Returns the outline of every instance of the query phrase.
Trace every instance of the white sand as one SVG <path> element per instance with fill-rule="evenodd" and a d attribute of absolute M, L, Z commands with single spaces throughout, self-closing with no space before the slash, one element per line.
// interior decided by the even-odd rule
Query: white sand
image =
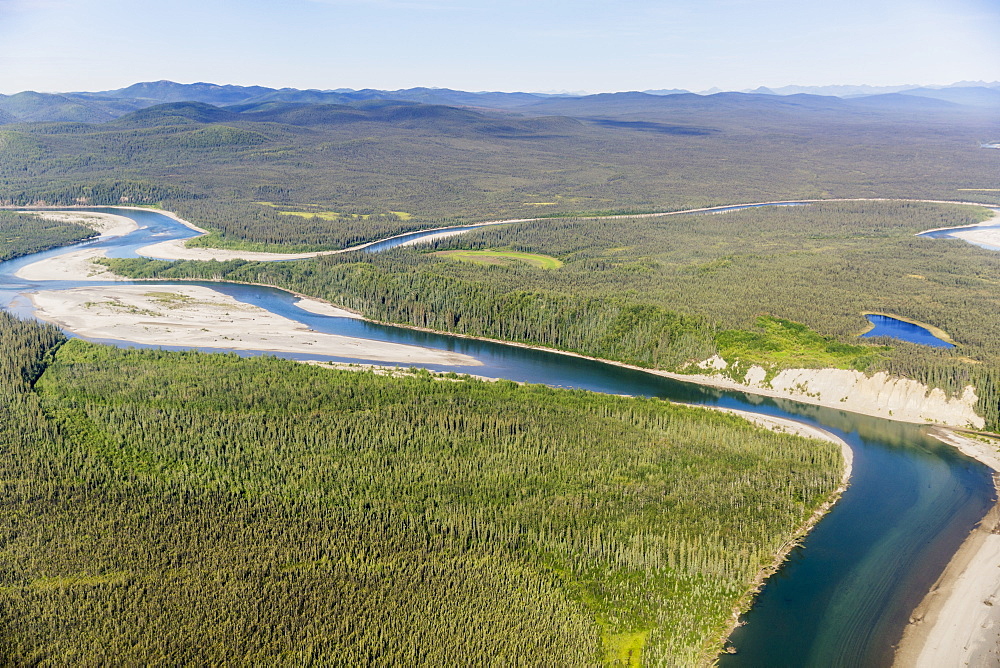
<path fill-rule="evenodd" d="M 949 564 L 948 569 L 922 604 L 926 609 L 919 608 L 896 655 L 894 665 L 907 668 L 938 668 L 944 666 L 1000 666 L 1000 558 L 1000 529 L 995 511 L 989 518 L 989 523 L 974 532 Z M 920 648 L 914 651 L 911 646 Z"/>
<path fill-rule="evenodd" d="M 482 364 L 470 356 L 416 346 L 388 343 L 315 332 L 296 322 L 271 313 L 258 307 L 241 303 L 231 297 L 205 287 L 149 284 L 139 285 L 109 285 L 43 292 L 31 295 L 38 317 L 58 325 L 84 338 L 126 340 L 144 344 L 308 353 L 392 362 L 476 366 Z"/>
<path fill-rule="evenodd" d="M 303 296 L 299 296 L 299 300 L 295 302 L 296 306 L 311 313 L 333 317 L 342 317 L 358 319 L 364 319 L 361 315 L 343 308 L 338 307 L 321 300 Z"/>
<path fill-rule="evenodd" d="M 213 260 L 224 261 L 238 259 L 249 261 L 272 261 L 302 259 L 314 257 L 323 253 L 272 253 L 212 248 L 194 247 L 189 248 L 185 246 L 185 240 L 171 240 L 150 245 L 139 248 L 136 253 L 141 256 L 165 260 Z"/>
<path fill-rule="evenodd" d="M 949 233 L 950 237 L 958 238 L 968 242 L 990 246 L 1000 250 L 1000 228 L 995 228 L 1000 222 L 1000 208 L 989 206 L 992 214 L 991 218 L 973 226 L 965 226 L 937 228 L 920 233 L 925 235 L 929 232 L 955 230 L 964 227 L 971 227 L 975 228 Z"/>
<path fill-rule="evenodd" d="M 986 245 L 1000 249 L 1000 229 L 994 228 L 985 228 L 954 232 L 950 236 L 962 239 L 969 242 Z M 990 224 L 996 224 L 994 220 Z"/>
<path fill-rule="evenodd" d="M 103 213 L 80 211 L 41 211 L 33 213 L 42 219 L 79 224 L 90 228 L 100 233 L 102 237 L 109 237 L 122 236 L 139 228 L 137 223 L 133 220 L 124 216 Z"/>
<path fill-rule="evenodd" d="M 913 613 L 895 656 L 894 665 L 903 668 L 937 668 L 941 666 L 1000 666 L 1000 507 L 995 506 L 963 544 L 932 589 Z M 1000 457 L 995 446 L 978 438 L 943 429 L 934 429 L 932 435 L 1000 472 Z"/>
<path fill-rule="evenodd" d="M 125 210 L 150 211 L 166 216 L 187 227 L 201 234 L 209 234 L 207 230 L 181 218 L 177 214 L 173 212 L 161 209 L 147 207 L 127 206 L 116 206 L 112 208 Z"/>
<path fill-rule="evenodd" d="M 81 280 L 104 281 L 129 280 L 118 276 L 102 265 L 93 264 L 91 260 L 98 257 L 105 257 L 105 251 L 99 248 L 86 248 L 81 250 L 57 256 L 44 259 L 21 268 L 15 273 L 16 277 L 31 281 L 52 281 L 63 280 L 70 281 Z"/>

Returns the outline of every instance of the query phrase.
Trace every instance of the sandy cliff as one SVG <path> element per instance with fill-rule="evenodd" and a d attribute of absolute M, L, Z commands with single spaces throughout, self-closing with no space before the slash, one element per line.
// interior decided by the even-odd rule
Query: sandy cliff
<path fill-rule="evenodd" d="M 974 411 L 978 399 L 974 387 L 968 386 L 961 395 L 948 398 L 943 390 L 930 388 L 914 380 L 890 376 L 882 371 L 871 376 L 858 371 L 834 369 L 788 369 L 780 372 L 768 382 L 766 370 L 759 366 L 752 366 L 741 383 L 717 374 L 674 375 L 679 379 L 771 396 L 791 399 L 805 403 L 826 406 L 863 414 L 909 422 L 938 424 L 960 427 L 983 428 L 985 420 Z M 698 365 L 705 370 L 724 368 L 725 362 L 717 357 Z"/>

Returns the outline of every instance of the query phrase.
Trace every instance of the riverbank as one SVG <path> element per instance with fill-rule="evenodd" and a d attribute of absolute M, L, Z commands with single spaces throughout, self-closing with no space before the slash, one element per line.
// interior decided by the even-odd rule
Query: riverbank
<path fill-rule="evenodd" d="M 462 334 L 404 324 L 380 321 L 362 317 L 366 321 L 378 324 L 541 351 L 598 362 L 660 376 L 683 382 L 761 396 L 783 399 L 896 421 L 920 424 L 934 424 L 962 428 L 982 428 L 985 420 L 974 412 L 978 398 L 973 387 L 967 387 L 961 396 L 948 398 L 942 389 L 929 387 L 911 379 L 892 377 L 882 371 L 870 377 L 859 371 L 835 369 L 785 369 L 768 383 L 764 382 L 765 370 L 754 366 L 748 374 L 750 382 L 739 383 L 719 374 L 689 374 L 665 371 L 543 346 Z M 281 286 L 267 285 L 282 290 Z"/>
<path fill-rule="evenodd" d="M 232 260 L 259 261 L 269 262 L 308 259 L 326 255 L 346 253 L 363 250 L 371 246 L 407 237 L 414 234 L 422 234 L 420 238 L 401 242 L 399 246 L 410 246 L 422 243 L 426 243 L 460 234 L 471 228 L 483 227 L 529 221 L 534 219 L 507 219 L 462 225 L 432 228 L 401 233 L 387 238 L 359 244 L 342 249 L 296 253 L 283 253 L 207 247 L 188 247 L 186 244 L 189 239 L 176 239 L 148 245 L 137 249 L 137 255 L 154 259 L 169 260 L 225 261 Z M 176 221 L 200 233 L 201 237 L 210 233 L 170 212 L 158 211 Z"/>
<path fill-rule="evenodd" d="M 609 362 L 616 365 L 691 383 L 828 407 L 893 420 L 923 424 L 931 423 L 959 427 L 982 428 L 985 420 L 974 412 L 978 398 L 973 387 L 967 387 L 960 396 L 948 397 L 940 388 L 931 389 L 918 382 L 881 373 L 869 377 L 859 371 L 834 369 L 786 369 L 768 381 L 766 369 L 753 366 L 740 383 L 702 365 L 707 373 L 685 374 L 645 368 L 620 362 Z M 73 279 L 72 272 L 79 272 L 79 276 L 105 281 L 115 280 L 102 266 L 90 264 L 86 253 L 91 252 L 93 257 L 98 257 L 98 251 L 85 251 L 39 262 L 21 269 L 17 276 L 32 280 Z M 482 338 L 491 342 L 537 349 L 604 362 L 593 357 L 544 347 Z M 212 253 L 214 249 L 190 249 Z M 345 315 L 331 311 L 330 315 Z M 423 328 L 408 327 L 419 331 Z"/>
<path fill-rule="evenodd" d="M 774 560 L 758 573 L 751 586 L 734 608 L 730 621 L 722 638 L 723 645 L 740 624 L 740 617 L 751 608 L 753 601 L 768 579 L 777 572 L 793 550 L 831 509 L 848 487 L 853 471 L 854 454 L 847 442 L 828 431 L 796 420 L 715 406 L 685 405 L 737 415 L 759 426 L 774 431 L 831 442 L 840 446 L 844 462 L 841 484 L 832 494 L 828 501 L 821 505 L 794 533 L 792 538 L 785 542 L 775 556 Z M 714 662 L 716 654 L 704 656 L 706 665 Z"/>
<path fill-rule="evenodd" d="M 898 668 L 935 668 L 946 665 L 963 666 L 987 666 L 1000 665 L 1000 504 L 993 507 L 962 545 L 931 590 L 912 614 L 896 652 L 893 665 Z M 993 469 L 995 483 L 1000 485 L 1000 456 L 996 445 L 976 436 L 943 429 L 934 429 L 930 434 Z"/>
<path fill-rule="evenodd" d="M 938 424 L 955 427 L 981 429 L 986 422 L 975 411 L 978 398 L 972 386 L 967 386 L 961 395 L 948 398 L 943 390 L 929 387 L 911 379 L 895 377 L 881 371 L 870 376 L 859 371 L 839 369 L 786 369 L 779 372 L 770 380 L 766 380 L 766 370 L 755 365 L 747 372 L 744 383 L 736 381 L 719 374 L 684 374 L 654 370 L 650 372 L 682 381 L 820 406 L 892 420 L 921 424 Z"/>
<path fill-rule="evenodd" d="M 130 341 L 146 345 L 198 347 L 314 354 L 388 362 L 458 366 L 480 366 L 480 362 L 466 355 L 433 349 L 316 332 L 296 322 L 205 287 L 149 284 L 135 285 L 107 285 L 39 292 L 31 294 L 36 317 L 57 325 L 84 338 Z"/>
<path fill-rule="evenodd" d="M 1000 250 L 1000 226 L 1000 208 L 983 204 L 993 213 L 991 218 L 975 225 L 937 228 L 921 232 L 917 236 L 938 232 L 949 232 L 948 237 L 960 239 L 973 244 L 987 246 L 994 250 Z"/>
<path fill-rule="evenodd" d="M 419 239 L 404 241 L 399 245 L 408 246 L 443 239 L 463 233 L 458 228 L 474 228 L 515 223 L 545 221 L 544 217 L 499 220 L 446 226 L 402 233 L 383 239 L 360 244 L 344 249 L 298 253 L 277 253 L 204 247 L 186 247 L 187 240 L 174 240 L 148 245 L 137 250 L 137 255 L 164 260 L 212 260 L 279 261 L 305 259 L 326 255 L 362 250 L 370 246 L 405 237 L 415 233 L 433 233 Z M 721 205 L 663 212 L 590 216 L 583 214 L 573 217 L 585 220 L 612 220 L 636 218 L 644 219 L 689 214 L 699 214 L 730 211 L 745 208 L 767 206 L 782 206 L 831 202 L 890 202 L 894 201 L 945 204 L 957 204 L 990 208 L 994 211 L 994 220 L 979 224 L 979 226 L 995 224 L 997 208 L 993 205 L 975 202 L 922 199 L 869 198 L 830 198 L 817 199 L 787 200 Z M 111 208 L 126 210 L 152 211 L 168 217 L 202 235 L 208 235 L 209 231 L 181 218 L 174 212 L 156 208 L 131 206 L 107 206 Z M 42 213 L 113 215 L 74 210 L 81 207 L 0 207 L 21 210 L 31 210 Z M 919 233 L 922 234 L 951 228 L 939 228 Z"/>
<path fill-rule="evenodd" d="M 842 489 L 837 493 L 842 493 L 849 481 L 853 471 L 853 451 L 847 442 L 828 431 L 796 420 L 717 406 L 685 404 L 685 405 L 737 415 L 759 426 L 778 432 L 830 442 L 840 446 L 845 465 L 842 477 Z"/>

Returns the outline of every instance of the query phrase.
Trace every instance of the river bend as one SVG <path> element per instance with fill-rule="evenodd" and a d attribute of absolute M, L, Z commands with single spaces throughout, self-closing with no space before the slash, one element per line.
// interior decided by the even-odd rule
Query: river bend
<path fill-rule="evenodd" d="M 882 666 L 891 664 L 893 649 L 909 617 L 968 534 L 994 502 L 990 470 L 927 435 L 927 428 L 825 408 L 680 382 L 636 370 L 549 352 L 311 313 L 296 306 L 296 296 L 271 288 L 213 282 L 204 285 L 296 321 L 317 331 L 466 353 L 484 364 L 478 367 L 427 366 L 432 370 L 465 373 L 609 393 L 652 396 L 677 401 L 732 408 L 794 419 L 826 429 L 845 439 L 855 453 L 852 483 L 840 500 L 766 584 L 745 621 L 730 639 L 737 653 L 722 655 L 722 666 Z M 197 233 L 152 210 L 91 209 L 131 217 L 141 228 L 125 236 L 83 243 L 104 247 L 110 257 L 130 257 L 140 247 L 166 240 L 192 236 Z M 43 252 L 0 264 L 0 306 L 27 318 L 33 314 L 28 292 L 93 285 L 85 280 L 33 282 L 15 277 L 16 270 L 41 259 L 79 250 L 79 245 Z M 317 359 L 322 356 L 277 354 L 284 357 Z M 384 249 L 387 244 L 372 244 L 371 251 Z M 364 362 L 368 360 L 335 358 L 339 361 Z M 108 341 L 118 345 L 132 345 L 126 341 Z"/>

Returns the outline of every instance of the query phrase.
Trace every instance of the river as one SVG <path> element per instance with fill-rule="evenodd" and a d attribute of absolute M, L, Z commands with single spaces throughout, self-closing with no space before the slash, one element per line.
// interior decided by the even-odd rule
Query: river
<path fill-rule="evenodd" d="M 913 608 L 919 603 L 967 535 L 992 504 L 994 492 L 989 469 L 928 436 L 926 427 L 680 382 L 617 366 L 543 351 L 310 313 L 297 307 L 294 295 L 276 289 L 212 282 L 205 285 L 323 332 L 444 349 L 470 355 L 483 363 L 479 368 L 427 366 L 433 370 L 466 373 L 609 393 L 652 396 L 673 400 L 720 406 L 791 418 L 824 428 L 843 438 L 854 451 L 854 475 L 844 496 L 766 584 L 745 621 L 730 639 L 737 653 L 722 656 L 721 666 L 882 666 L 891 664 L 893 649 Z M 111 257 L 134 256 L 136 248 L 168 239 L 192 236 L 195 232 L 152 210 L 92 209 L 131 217 L 141 228 L 124 237 L 85 242 L 107 248 Z M 0 306 L 28 318 L 33 312 L 25 293 L 90 285 L 87 281 L 29 282 L 13 276 L 21 266 L 78 249 L 80 245 L 45 252 L 0 264 Z M 282 355 L 315 359 L 317 355 Z"/>

